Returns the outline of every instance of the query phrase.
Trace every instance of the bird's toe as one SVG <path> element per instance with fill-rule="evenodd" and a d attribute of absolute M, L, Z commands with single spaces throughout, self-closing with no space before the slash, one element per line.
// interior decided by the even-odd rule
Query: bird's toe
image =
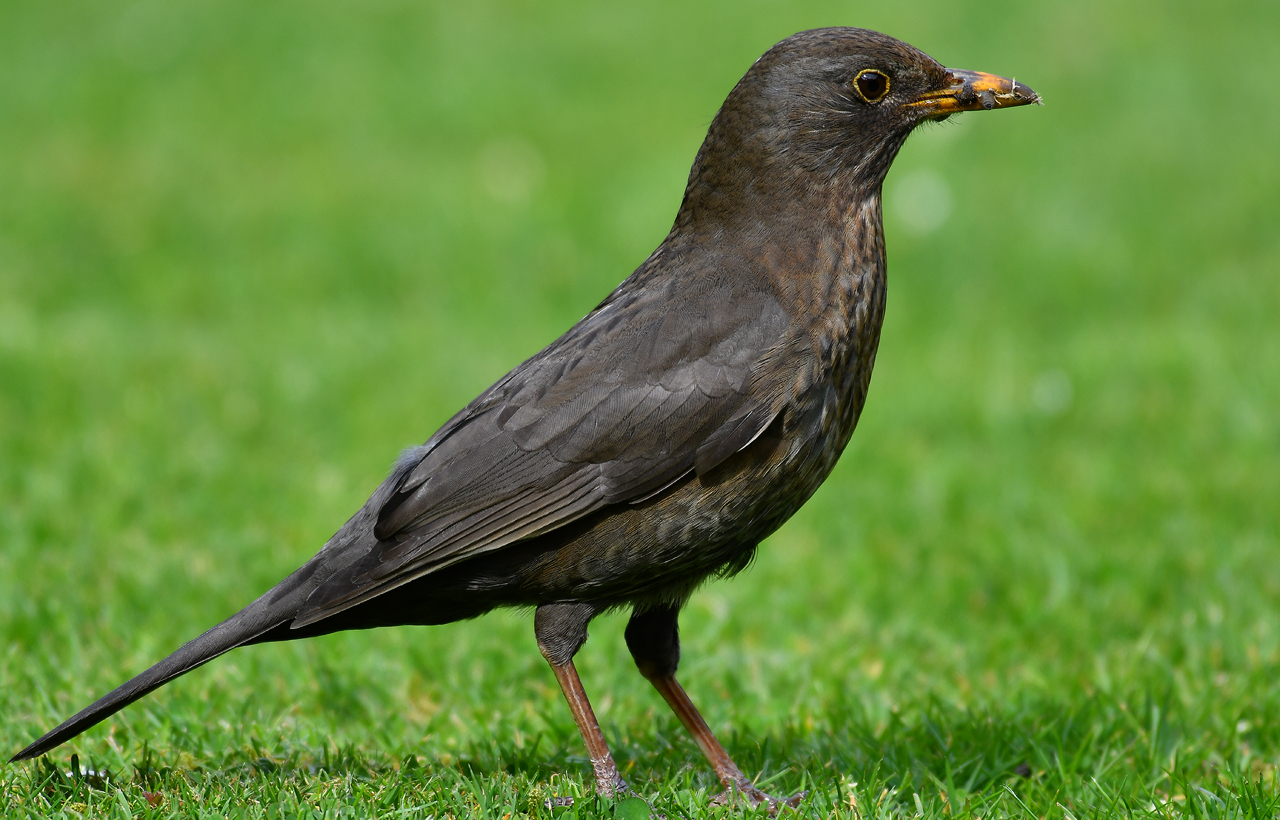
<path fill-rule="evenodd" d="M 711 806 L 728 806 L 743 801 L 754 807 L 763 804 L 767 804 L 769 816 L 776 816 L 782 809 L 796 809 L 807 795 L 807 791 L 798 793 L 789 797 L 776 797 L 765 792 L 750 784 L 740 786 L 736 785 L 722 792 L 712 799 Z"/>

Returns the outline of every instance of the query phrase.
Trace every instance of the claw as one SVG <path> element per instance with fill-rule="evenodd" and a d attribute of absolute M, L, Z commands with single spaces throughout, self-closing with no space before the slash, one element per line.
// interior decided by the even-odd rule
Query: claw
<path fill-rule="evenodd" d="M 667 816 L 653 808 L 652 804 L 630 791 L 624 781 L 615 794 L 606 798 L 620 803 L 634 800 L 643 802 L 649 809 L 649 820 L 667 820 Z M 544 802 L 545 808 L 550 809 L 573 806 L 576 802 L 575 798 L 570 796 L 548 798 Z"/>
<path fill-rule="evenodd" d="M 783 809 L 796 809 L 807 795 L 807 791 L 798 793 L 790 797 L 782 798 L 775 797 L 750 785 L 740 787 L 736 786 L 717 795 L 711 802 L 711 806 L 726 806 L 733 805 L 741 800 L 746 800 L 753 808 L 762 804 L 767 804 L 769 817 L 774 817 Z"/>

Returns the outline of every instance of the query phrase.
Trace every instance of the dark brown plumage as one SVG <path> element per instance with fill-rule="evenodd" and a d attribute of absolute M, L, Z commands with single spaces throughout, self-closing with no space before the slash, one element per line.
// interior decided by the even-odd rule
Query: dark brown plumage
<path fill-rule="evenodd" d="M 571 663 L 593 616 L 615 606 L 633 609 L 625 637 L 638 665 L 693 733 L 727 788 L 768 801 L 730 761 L 674 679 L 679 657 L 677 613 L 696 586 L 712 575 L 732 575 L 748 563 L 758 543 L 791 516 L 826 478 L 849 439 L 866 397 L 885 306 L 885 260 L 880 201 L 881 184 L 896 153 L 915 125 L 959 111 L 1038 103 L 1032 90 L 992 75 L 947 70 L 922 52 L 874 31 L 844 28 L 801 32 L 770 49 L 732 90 L 697 154 L 673 229 L 658 249 L 587 317 L 483 393 L 420 447 L 406 453 L 369 500 L 310 561 L 258 600 L 16 754 L 15 760 L 41 755 L 154 689 L 236 646 L 377 626 L 448 623 L 502 606 L 534 606 L 537 642 L 557 675 L 590 751 L 602 794 L 624 788 Z"/>

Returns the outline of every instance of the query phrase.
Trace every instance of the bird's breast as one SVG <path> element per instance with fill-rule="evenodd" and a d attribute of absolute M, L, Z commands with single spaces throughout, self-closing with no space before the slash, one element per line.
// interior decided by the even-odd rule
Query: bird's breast
<path fill-rule="evenodd" d="M 696 479 L 657 503 L 671 505 L 675 514 L 662 518 L 681 532 L 662 533 L 657 540 L 668 543 L 698 543 L 701 567 L 716 565 L 731 571 L 748 557 L 756 544 L 792 516 L 827 478 L 847 444 L 864 405 L 884 315 L 886 291 L 886 270 L 879 195 L 840 211 L 830 223 L 839 227 L 823 236 L 807 251 L 791 251 L 789 259 L 806 258 L 810 265 L 789 295 L 792 305 L 801 305 L 784 346 L 789 350 L 781 359 L 790 363 L 788 401 L 773 425 L 742 451 L 709 474 Z"/>
<path fill-rule="evenodd" d="M 879 194 L 846 208 L 836 222 L 841 228 L 818 239 L 815 267 L 808 281 L 807 304 L 797 325 L 804 337 L 797 342 L 808 346 L 808 371 L 797 375 L 793 403 L 796 428 L 791 437 L 799 455 L 811 463 L 818 483 L 825 479 L 848 442 L 865 402 L 883 321 L 887 289 L 885 252 Z"/>

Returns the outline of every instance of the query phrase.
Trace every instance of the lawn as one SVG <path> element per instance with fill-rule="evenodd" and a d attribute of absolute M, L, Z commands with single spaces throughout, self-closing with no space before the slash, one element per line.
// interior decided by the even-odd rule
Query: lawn
<path fill-rule="evenodd" d="M 831 479 L 738 578 L 699 590 L 682 617 L 682 681 L 741 767 L 778 792 L 809 791 L 802 817 L 1276 817 L 1280 807 L 1280 106 L 1274 105 L 1280 17 L 1273 1 L 1019 4 L 653 3 L 629 7 L 592 3 L 90 2 L 0 3 L 0 750 L 4 756 L 254 598 L 310 556 L 378 484 L 401 449 L 420 442 L 479 391 L 570 326 L 640 262 L 667 232 L 704 129 L 735 80 L 771 44 L 799 29 L 844 23 L 882 29 L 951 65 L 1015 76 L 1044 95 L 1045 107 L 962 116 L 912 136 L 885 184 L 891 296 L 867 412 Z M 0 815 L 20 817 L 548 817 L 547 796 L 592 794 L 590 765 L 525 613 L 503 612 L 464 624 L 358 633 L 238 650 L 155 693 L 38 762 L 0 767 Z M 668 817 L 741 816 L 746 811 L 705 808 L 718 787 L 695 746 L 633 667 L 614 615 L 598 619 L 577 664 L 620 765 L 635 789 Z M 615 810 L 584 799 L 578 818 Z"/>

